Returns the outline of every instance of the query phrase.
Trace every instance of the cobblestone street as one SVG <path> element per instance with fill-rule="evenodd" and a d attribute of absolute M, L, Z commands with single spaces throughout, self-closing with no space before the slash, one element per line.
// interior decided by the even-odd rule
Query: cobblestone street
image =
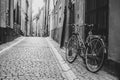
<path fill-rule="evenodd" d="M 25 38 L 24 40 L 11 48 L 3 52 L 2 53 L 0 57 L 0 80 L 64 80 L 64 76 L 63 78 L 61 71 L 59 70 L 59 66 L 57 64 L 55 59 L 51 53 L 50 49 L 47 42 L 44 38 Z"/>
<path fill-rule="evenodd" d="M 79 56 L 78 59 L 72 64 L 68 63 L 65 58 L 65 51 L 61 49 L 60 48 L 58 44 L 50 38 L 30 37 L 21 38 L 23 37 L 17 39 L 12 42 L 6 44 L 0 45 L 0 80 L 118 80 L 116 77 L 109 74 L 103 70 L 101 70 L 97 73 L 92 73 L 87 70 L 86 69 L 81 58 Z M 56 50 L 53 50 L 53 46 L 54 48 Z M 11 47 L 9 46 L 14 45 Z M 59 55 L 59 56 L 56 55 L 60 54 Z M 50 44 L 51 42 L 51 46 Z M 7 48 L 8 47 L 10 48 Z"/>

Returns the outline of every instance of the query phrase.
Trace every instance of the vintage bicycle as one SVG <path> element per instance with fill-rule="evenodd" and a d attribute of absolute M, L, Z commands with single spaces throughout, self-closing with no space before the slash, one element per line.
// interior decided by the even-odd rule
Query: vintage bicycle
<path fill-rule="evenodd" d="M 74 62 L 78 55 L 83 58 L 84 61 L 86 65 L 86 67 L 89 71 L 94 73 L 98 71 L 102 68 L 105 58 L 106 53 L 107 53 L 105 44 L 103 39 L 101 35 L 94 35 L 92 31 L 93 31 L 94 26 L 95 27 L 93 24 L 87 25 L 89 24 L 85 24 L 81 26 L 78 26 L 74 24 L 72 24 L 74 25 L 70 24 L 73 28 L 73 32 L 71 37 L 69 39 L 67 43 L 66 50 L 66 60 L 70 63 Z M 80 27 L 85 27 L 89 28 L 88 36 L 87 37 L 85 41 L 83 39 L 79 32 Z"/>

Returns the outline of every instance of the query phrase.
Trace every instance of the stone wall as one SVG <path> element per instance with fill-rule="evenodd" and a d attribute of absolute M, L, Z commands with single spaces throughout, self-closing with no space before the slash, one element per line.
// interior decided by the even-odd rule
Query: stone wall
<path fill-rule="evenodd" d="M 109 59 L 111 59 L 115 61 L 120 63 L 120 42 L 119 44 L 120 38 L 120 8 L 119 10 L 120 6 L 120 0 L 114 0 L 116 1 L 112 0 L 109 0 L 109 8 L 110 6 L 109 13 L 110 11 L 109 16 L 109 50 L 108 55 L 109 53 Z"/>

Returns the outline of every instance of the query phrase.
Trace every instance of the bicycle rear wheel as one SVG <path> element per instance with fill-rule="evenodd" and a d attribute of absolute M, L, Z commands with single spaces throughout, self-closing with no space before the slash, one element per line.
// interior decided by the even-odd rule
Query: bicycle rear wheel
<path fill-rule="evenodd" d="M 87 69 L 91 72 L 96 72 L 100 70 L 102 68 L 105 57 L 105 49 L 104 44 L 102 40 L 98 38 L 93 38 L 89 43 L 88 41 L 88 46 L 86 50 L 86 55 L 85 60 Z"/>
<path fill-rule="evenodd" d="M 66 60 L 70 63 L 74 62 L 77 57 L 77 46 L 78 44 L 77 43 L 78 39 L 77 41 L 77 37 L 78 36 L 74 35 L 69 39 L 66 50 Z"/>

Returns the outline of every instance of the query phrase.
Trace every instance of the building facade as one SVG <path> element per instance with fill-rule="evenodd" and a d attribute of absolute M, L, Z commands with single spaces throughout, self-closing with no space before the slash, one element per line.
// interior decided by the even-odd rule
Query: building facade
<path fill-rule="evenodd" d="M 53 3 L 50 4 L 54 6 L 49 7 L 52 8 L 49 10 L 53 10 L 52 9 L 54 10 L 50 12 L 50 31 L 51 29 L 50 33 L 51 37 L 55 40 L 60 44 L 62 35 L 62 30 L 64 19 L 64 12 L 65 4 L 65 0 L 52 0 Z"/>
<path fill-rule="evenodd" d="M 32 25 L 31 27 L 32 23 L 32 0 L 28 0 L 28 6 L 29 4 L 28 9 L 28 30 L 27 35 L 30 36 L 31 36 L 32 32 Z"/>
<path fill-rule="evenodd" d="M 26 0 L 22 0 L 21 3 L 21 27 L 22 25 L 21 30 L 23 31 L 24 35 L 27 35 L 27 24 L 28 20 L 27 9 L 28 9 L 27 2 Z"/>
<path fill-rule="evenodd" d="M 54 17 L 53 12 L 54 7 L 53 0 L 50 0 L 50 1 L 49 5 L 50 3 L 49 10 L 49 14 L 50 20 L 49 21 L 50 33 L 50 37 L 54 36 L 52 35 L 52 31 L 54 27 L 53 25 L 54 21 Z"/>
<path fill-rule="evenodd" d="M 44 6 L 39 10 L 39 14 L 38 27 L 38 36 L 40 37 L 44 37 L 45 36 L 45 32 L 46 32 L 44 27 L 45 25 L 45 7 Z"/>
<path fill-rule="evenodd" d="M 29 35 L 31 34 L 31 30 L 32 14 L 32 0 L 0 0 L 0 43 L 5 42 L 11 40 L 20 35 Z"/>
<path fill-rule="evenodd" d="M 21 28 L 25 36 L 31 36 L 32 34 L 32 0 L 21 0 Z"/>
<path fill-rule="evenodd" d="M 45 17 L 44 30 L 44 36 L 48 36 L 50 32 L 49 23 L 50 16 L 49 15 L 50 4 L 50 0 L 44 0 L 45 6 L 44 5 L 45 9 Z"/>
<path fill-rule="evenodd" d="M 13 10 L 14 4 L 14 0 L 3 0 L 5 1 L 0 0 L 0 26 L 3 27 L 9 26 L 9 27 L 13 28 Z"/>
<path fill-rule="evenodd" d="M 34 15 L 32 23 L 33 21 L 33 32 L 34 34 L 32 35 L 40 37 L 44 37 L 46 32 L 46 27 L 44 27 L 45 25 L 45 7 L 44 5 L 41 9 L 39 9 L 38 13 L 35 15 Z"/>
<path fill-rule="evenodd" d="M 13 0 L 0 0 L 0 43 L 9 41 L 13 39 L 13 38 L 19 34 L 17 34 L 18 32 L 14 29 L 17 27 L 14 27 L 15 16 L 14 15 L 14 6 L 15 8 L 14 4 L 15 6 L 15 1 Z"/>
<path fill-rule="evenodd" d="M 21 0 L 15 0 L 14 3 L 14 14 L 13 12 L 14 18 L 14 28 L 17 34 L 19 34 L 19 33 L 21 29 Z"/>

